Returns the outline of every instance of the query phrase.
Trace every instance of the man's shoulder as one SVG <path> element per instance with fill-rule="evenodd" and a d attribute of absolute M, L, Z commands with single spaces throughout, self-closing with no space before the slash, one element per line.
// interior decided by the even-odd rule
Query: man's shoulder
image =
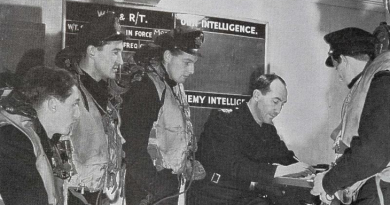
<path fill-rule="evenodd" d="M 374 104 L 380 103 L 384 103 L 381 101 L 389 99 L 386 97 L 390 95 L 390 71 L 386 70 L 383 70 L 376 73 L 375 74 L 369 86 L 369 89 L 367 95 L 371 100 Z"/>
<path fill-rule="evenodd" d="M 382 70 L 376 73 L 375 74 L 372 80 L 371 85 L 370 84 L 371 89 L 375 88 L 377 89 L 381 89 L 390 90 L 390 71 L 388 70 Z"/>
<path fill-rule="evenodd" d="M 147 92 L 147 91 L 152 89 L 156 87 L 155 86 L 152 79 L 149 77 L 148 73 L 140 71 L 135 73 L 134 73 L 131 78 L 129 85 L 129 91 L 125 93 L 142 92 Z"/>
<path fill-rule="evenodd" d="M 239 108 L 229 108 L 227 109 L 213 109 L 210 113 L 210 117 L 219 118 L 229 118 L 235 115 L 236 111 Z"/>
<path fill-rule="evenodd" d="M 19 136 L 24 135 L 22 131 L 21 131 L 16 127 L 12 124 L 11 123 L 7 123 L 7 124 L 0 125 L 0 135 L 2 140 L 7 139 L 7 141 L 10 140 L 12 140 L 11 141 L 16 139 L 16 137 L 15 135 Z"/>
<path fill-rule="evenodd" d="M 239 108 L 232 108 L 228 109 L 215 109 L 210 112 L 209 119 L 208 118 L 209 123 L 216 123 L 220 126 L 221 125 L 226 125 L 233 126 L 238 121 L 239 123 Z"/>
<path fill-rule="evenodd" d="M 390 67 L 389 70 L 382 70 L 376 73 L 375 74 L 373 80 L 385 79 L 389 80 L 390 78 Z"/>
<path fill-rule="evenodd" d="M 160 100 L 156 86 L 153 81 L 149 76 L 147 73 L 137 73 L 140 75 L 138 79 L 137 80 L 133 80 L 129 86 L 129 88 L 126 93 L 122 94 L 123 102 L 123 106 L 126 107 L 131 105 L 126 105 L 130 101 L 134 103 L 145 103 L 147 100 L 147 103 L 157 102 L 161 101 Z"/>
<path fill-rule="evenodd" d="M 25 149 L 30 150 L 32 154 L 33 148 L 31 142 L 27 136 L 19 129 L 12 124 L 11 123 L 9 124 L 5 124 L 1 126 L 0 127 L 0 147 L 2 147 L 0 150 L 7 152 L 7 155 L 13 153 L 17 152 L 18 148 L 20 153 L 21 149 Z"/>

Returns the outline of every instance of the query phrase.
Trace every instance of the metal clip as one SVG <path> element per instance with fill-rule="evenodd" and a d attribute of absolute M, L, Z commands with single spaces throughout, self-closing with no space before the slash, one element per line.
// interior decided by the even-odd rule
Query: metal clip
<path fill-rule="evenodd" d="M 211 178 L 211 182 L 218 184 L 220 179 L 221 175 L 217 173 L 213 173 L 212 177 Z"/>

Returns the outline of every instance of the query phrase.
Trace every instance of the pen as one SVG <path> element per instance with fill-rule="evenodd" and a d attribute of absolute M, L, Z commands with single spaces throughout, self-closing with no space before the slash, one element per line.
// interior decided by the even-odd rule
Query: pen
<path fill-rule="evenodd" d="M 292 157 L 299 162 L 301 161 L 295 156 Z"/>

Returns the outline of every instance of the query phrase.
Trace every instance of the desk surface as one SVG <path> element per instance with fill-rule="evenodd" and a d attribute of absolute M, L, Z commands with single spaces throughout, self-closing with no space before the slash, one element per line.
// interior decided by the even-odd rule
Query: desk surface
<path fill-rule="evenodd" d="M 278 177 L 274 179 L 274 183 L 283 185 L 294 186 L 298 187 L 309 188 L 311 189 L 314 185 L 313 178 L 309 178 L 307 177 L 303 178 L 299 178 L 283 177 Z"/>

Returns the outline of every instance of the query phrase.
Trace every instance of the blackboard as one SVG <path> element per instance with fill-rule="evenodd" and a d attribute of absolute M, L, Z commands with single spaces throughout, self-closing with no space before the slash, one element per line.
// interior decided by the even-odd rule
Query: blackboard
<path fill-rule="evenodd" d="M 267 24 L 258 22 L 182 13 L 165 11 L 154 7 L 150 8 L 126 4 L 107 5 L 74 1 L 67 1 L 65 19 L 64 46 L 73 44 L 81 27 L 108 11 L 113 11 L 119 18 L 122 30 L 128 38 L 124 44 L 124 61 L 128 62 L 137 50 L 146 43 L 154 40 L 155 36 L 181 25 L 186 25 L 201 28 L 205 34 L 205 41 L 201 48 L 202 56 L 195 65 L 195 74 L 188 79 L 185 84 L 192 113 L 192 118 L 196 134 L 199 135 L 211 108 L 230 108 L 236 106 L 249 98 L 248 92 L 251 79 L 265 72 L 265 62 L 267 30 Z"/>

